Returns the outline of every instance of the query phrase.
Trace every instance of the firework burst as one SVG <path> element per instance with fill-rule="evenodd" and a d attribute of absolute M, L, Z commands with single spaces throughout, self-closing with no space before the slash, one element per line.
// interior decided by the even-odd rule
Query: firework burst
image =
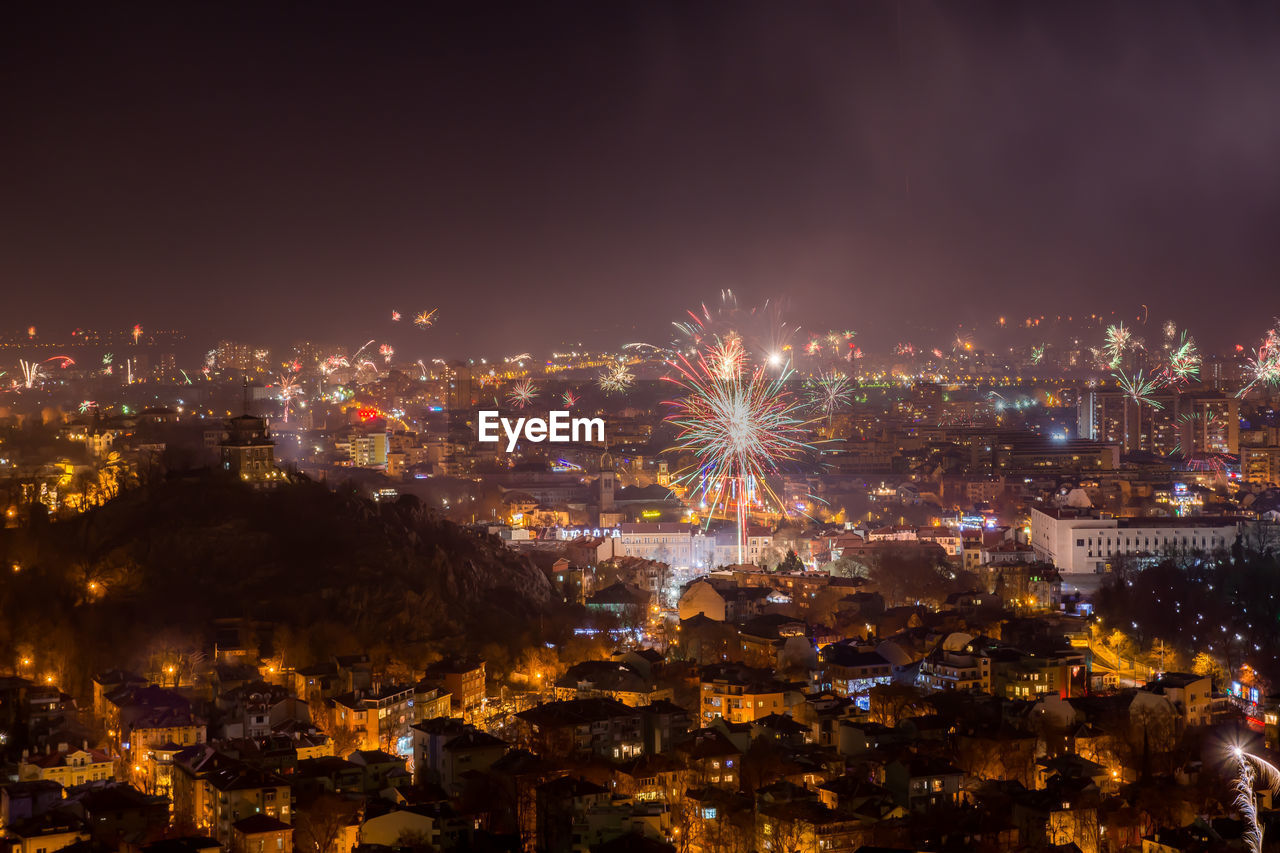
<path fill-rule="evenodd" d="M 521 409 L 531 404 L 538 396 L 540 392 L 531 380 L 526 378 L 517 381 L 508 391 L 506 396 L 510 403 Z"/>
<path fill-rule="evenodd" d="M 812 336 L 805 347 L 805 354 L 816 357 L 827 357 L 837 360 L 851 360 L 856 357 L 854 353 L 856 348 L 853 342 L 856 333 L 852 331 L 842 331 L 832 330 L 822 334 Z"/>
<path fill-rule="evenodd" d="M 434 324 L 438 314 L 438 308 L 424 311 L 417 314 L 414 319 L 414 325 L 420 328 L 428 328 Z"/>
<path fill-rule="evenodd" d="M 1195 341 L 1184 330 L 1176 343 L 1171 342 L 1167 350 L 1165 364 L 1161 367 L 1159 378 L 1166 384 L 1172 387 L 1177 387 L 1199 378 L 1202 359 Z"/>
<path fill-rule="evenodd" d="M 1143 371 L 1140 369 L 1132 375 L 1128 375 L 1122 370 L 1118 370 L 1115 375 L 1116 384 L 1124 394 L 1139 405 L 1147 405 L 1155 409 L 1163 409 L 1162 404 L 1154 398 L 1154 394 L 1159 390 L 1160 384 L 1155 380 L 1144 377 Z"/>
<path fill-rule="evenodd" d="M 1032 348 L 1030 356 L 1030 363 L 1033 365 L 1039 365 L 1043 360 L 1045 353 L 1045 345 L 1040 345 Z"/>
<path fill-rule="evenodd" d="M 390 365 L 394 352 L 394 348 L 389 344 L 382 344 L 379 349 L 379 353 L 384 359 L 384 363 Z"/>
<path fill-rule="evenodd" d="M 740 375 L 745 365 L 746 355 L 742 345 L 741 337 L 735 333 L 730 333 L 724 341 L 718 342 L 709 348 L 707 354 L 707 362 L 716 374 L 717 378 L 728 381 Z"/>
<path fill-rule="evenodd" d="M 824 417 L 830 422 L 833 415 L 849 405 L 852 395 L 852 384 L 845 374 L 824 371 L 806 384 L 806 401 L 812 410 Z"/>
<path fill-rule="evenodd" d="M 280 390 L 279 397 L 283 404 L 283 421 L 288 424 L 291 403 L 292 399 L 301 393 L 301 389 L 298 384 L 296 376 L 288 373 L 281 373 L 278 378 L 278 382 Z"/>
<path fill-rule="evenodd" d="M 672 450 L 691 452 L 696 463 L 676 475 L 708 508 L 708 519 L 719 510 L 735 509 L 739 533 L 738 560 L 742 562 L 748 505 L 767 494 L 781 506 L 782 502 L 769 488 L 766 477 L 777 472 L 779 463 L 796 458 L 810 448 L 805 442 L 807 422 L 799 416 L 803 404 L 787 390 L 788 370 L 783 370 L 780 376 L 770 378 L 761 368 L 743 370 L 726 379 L 702 352 L 693 360 L 680 356 L 670 362 L 676 373 L 665 378 L 677 385 L 682 395 L 666 404 L 672 408 L 667 420 L 680 430 Z"/>
<path fill-rule="evenodd" d="M 1120 322 L 1107 328 L 1103 350 L 1107 357 L 1109 366 L 1113 370 L 1119 367 L 1127 351 L 1133 347 L 1134 339 L 1131 330 L 1125 327 L 1124 323 Z"/>
<path fill-rule="evenodd" d="M 623 392 L 630 388 L 634 381 L 634 376 L 625 364 L 618 362 L 605 369 L 597 379 L 598 386 L 607 393 Z"/>
<path fill-rule="evenodd" d="M 391 310 L 391 320 L 394 322 L 400 322 L 402 315 L 398 310 Z"/>
<path fill-rule="evenodd" d="M 1259 385 L 1267 386 L 1280 385 L 1280 330 L 1273 328 L 1266 333 L 1263 340 L 1247 363 L 1251 380 L 1236 395 L 1243 398 L 1253 387 Z"/>
<path fill-rule="evenodd" d="M 580 396 L 571 391 L 565 391 L 562 395 L 561 399 L 565 408 L 574 408 L 580 400 Z"/>

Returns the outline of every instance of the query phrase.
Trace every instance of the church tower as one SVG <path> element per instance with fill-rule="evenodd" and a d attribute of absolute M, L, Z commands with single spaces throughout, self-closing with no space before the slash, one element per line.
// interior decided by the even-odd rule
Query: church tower
<path fill-rule="evenodd" d="M 600 512 L 613 512 L 615 505 L 614 501 L 616 485 L 616 476 L 612 458 L 607 449 L 601 455 L 599 462 L 597 487 L 598 491 L 597 501 Z"/>

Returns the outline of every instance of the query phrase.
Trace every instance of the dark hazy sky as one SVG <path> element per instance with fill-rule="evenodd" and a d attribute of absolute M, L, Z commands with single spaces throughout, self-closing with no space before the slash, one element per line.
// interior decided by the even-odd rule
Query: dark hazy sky
<path fill-rule="evenodd" d="M 199 337 L 236 336 L 275 343 L 303 336 L 357 342 L 375 336 L 447 351 L 533 349 L 580 337 L 601 344 L 662 336 L 669 320 L 730 286 L 747 301 L 784 297 L 795 323 L 861 329 L 869 344 L 893 342 L 903 313 L 941 326 L 1005 314 L 1124 309 L 1178 317 L 1211 344 L 1254 338 L 1280 302 L 1280 3 L 917 2 L 623 3 L 186 3 L 8 4 L 0 16 L 0 326 L 178 325 Z M 440 307 L 440 326 L 419 336 L 389 323 L 389 311 Z"/>

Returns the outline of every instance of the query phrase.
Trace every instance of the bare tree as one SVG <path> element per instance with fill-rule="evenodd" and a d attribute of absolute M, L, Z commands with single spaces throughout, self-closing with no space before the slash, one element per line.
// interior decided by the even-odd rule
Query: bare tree
<path fill-rule="evenodd" d="M 322 793 L 306 805 L 297 808 L 294 815 L 295 845 L 299 853 L 339 853 L 338 844 L 345 830 L 357 817 L 360 804 L 333 793 Z"/>

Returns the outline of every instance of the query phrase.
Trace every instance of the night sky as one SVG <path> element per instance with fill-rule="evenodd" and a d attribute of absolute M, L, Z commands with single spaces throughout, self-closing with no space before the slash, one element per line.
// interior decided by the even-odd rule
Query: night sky
<path fill-rule="evenodd" d="M 902 317 L 944 329 L 1005 314 L 1139 310 L 1180 319 L 1212 347 L 1255 338 L 1280 304 L 1280 3 L 914 2 L 313 4 L 309 3 L 97 5 L 8 4 L 0 21 L 0 327 L 180 326 L 195 339 L 232 336 L 279 345 L 301 337 L 357 343 L 373 336 L 452 355 L 663 338 L 670 320 L 729 286 L 747 302 L 781 298 L 805 328 L 857 328 L 871 347 L 904 338 Z M 440 325 L 420 334 L 388 316 L 439 306 Z"/>

